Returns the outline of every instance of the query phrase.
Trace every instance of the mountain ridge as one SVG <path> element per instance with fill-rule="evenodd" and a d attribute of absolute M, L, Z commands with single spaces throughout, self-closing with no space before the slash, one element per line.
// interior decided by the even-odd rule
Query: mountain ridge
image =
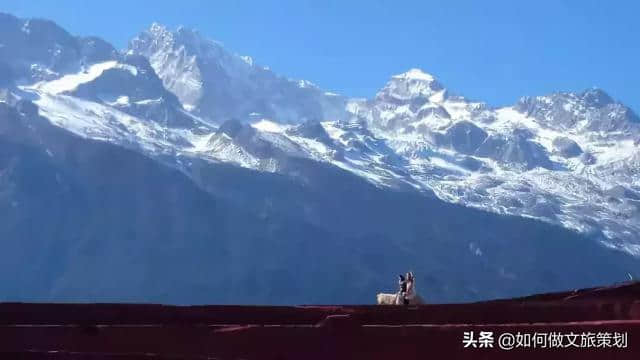
<path fill-rule="evenodd" d="M 87 288 L 79 286 L 107 276 L 115 264 L 138 275 L 111 299 L 125 300 L 150 298 L 165 302 L 213 301 L 226 302 L 324 302 L 342 293 L 346 302 L 366 302 L 372 293 L 385 286 L 379 272 L 392 273 L 409 266 L 424 276 L 425 286 L 434 301 L 472 300 L 612 282 L 636 268 L 640 250 L 640 136 L 636 113 L 599 90 L 524 98 L 512 106 L 496 108 L 452 93 L 433 76 L 415 68 L 391 78 L 373 99 L 356 99 L 330 95 L 308 82 L 289 80 L 219 47 L 218 43 L 196 39 L 207 62 L 170 41 L 153 42 L 179 33 L 154 25 L 157 36 L 146 34 L 129 51 L 113 54 L 109 46 L 82 52 L 82 39 L 57 30 L 46 41 L 29 42 L 39 31 L 22 32 L 26 20 L 0 20 L 16 37 L 10 46 L 0 48 L 0 69 L 11 69 L 0 92 L 0 140 L 5 149 L 0 176 L 6 190 L 0 193 L 0 207 L 18 223 L 1 229 L 14 246 L 8 253 L 6 274 L 28 253 L 38 253 L 38 260 L 21 275 L 43 286 L 20 296 L 80 300 Z M 181 274 L 184 298 L 172 293 L 161 280 L 162 265 L 177 247 L 177 256 L 192 265 Z M 184 101 L 186 93 L 166 80 L 174 77 L 203 83 L 192 103 Z M 35 214 L 40 214 L 43 227 L 62 238 L 60 245 L 45 239 L 33 229 Z M 117 279 L 107 280 L 96 294 L 117 291 Z M 78 256 L 91 269 L 84 278 L 81 266 L 68 260 Z M 19 285 L 7 279 L 7 293 L 18 297 Z M 279 299 L 278 294 L 294 287 L 299 295 Z M 323 293 L 304 281 L 305 276 L 322 284 Z M 60 150 L 58 142 L 76 144 L 73 151 Z M 56 207 L 54 219 L 38 209 Z M 28 135 L 42 130 L 53 136 L 40 138 Z M 128 254 L 126 238 L 138 239 Z M 227 279 L 233 279 L 230 292 L 223 292 Z M 103 210 L 94 199 L 110 200 Z M 189 38 L 197 35 L 183 28 L 180 33 Z M 199 232 L 193 235 L 185 224 L 191 223 Z M 95 162 L 76 159 L 96 155 Z M 41 272 L 48 267 L 56 269 L 46 276 Z M 58 43 L 70 44 L 54 53 Z M 64 209 L 65 201 L 79 206 Z M 290 270 L 308 267 L 299 275 Z"/>
<path fill-rule="evenodd" d="M 311 159 L 328 163 L 356 174 L 379 186 L 418 189 L 447 201 L 495 212 L 533 217 L 584 232 L 601 232 L 603 244 L 640 255 L 640 207 L 632 197 L 611 195 L 610 186 L 624 187 L 625 191 L 613 194 L 634 194 L 640 192 L 640 185 L 633 176 L 640 138 L 639 118 L 631 109 L 616 101 L 601 89 L 587 89 L 579 93 L 559 92 L 548 95 L 522 98 L 512 106 L 497 108 L 453 94 L 432 75 L 416 68 L 392 77 L 372 99 L 353 99 L 328 95 L 307 81 L 295 81 L 280 77 L 249 59 L 226 51 L 220 43 L 206 39 L 196 31 L 184 28 L 172 31 L 154 22 L 150 29 L 134 38 L 125 54 L 117 55 L 119 73 L 140 89 L 135 97 L 117 82 L 102 81 L 103 75 L 77 86 L 84 90 L 95 81 L 101 81 L 87 99 L 87 91 L 56 95 L 47 90 L 54 81 L 41 80 L 34 85 L 21 85 L 21 90 L 36 94 L 38 106 L 57 124 L 82 135 L 104 139 L 152 153 L 194 154 L 210 161 L 227 162 L 263 171 L 278 172 L 280 162 L 289 157 Z M 236 139 L 214 134 L 217 127 L 230 118 L 235 118 L 257 130 Z M 195 90 L 203 100 L 203 109 L 197 103 L 184 103 L 185 93 L 171 82 L 177 79 L 184 85 L 196 82 Z M 320 123 L 328 137 L 316 138 L 292 128 L 305 123 Z M 130 57 L 140 59 L 134 67 L 138 73 L 147 73 L 148 80 L 123 70 Z M 86 114 L 74 116 L 73 122 L 66 115 L 88 107 L 98 115 L 87 122 Z M 91 101 L 80 103 L 75 98 L 83 98 Z"/>

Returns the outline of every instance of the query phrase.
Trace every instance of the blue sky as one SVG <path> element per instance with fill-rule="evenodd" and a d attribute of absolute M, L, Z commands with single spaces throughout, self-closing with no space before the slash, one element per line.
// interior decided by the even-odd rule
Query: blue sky
<path fill-rule="evenodd" d="M 255 61 L 287 76 L 309 80 L 328 90 L 351 96 L 373 96 L 391 75 L 417 67 L 434 75 L 450 90 L 473 99 L 486 101 L 492 105 L 511 104 L 524 95 L 539 95 L 561 90 L 578 90 L 598 86 L 639 112 L 640 104 L 640 1 L 595 1 L 587 0 L 565 1 L 377 1 L 373 0 L 333 1 L 284 0 L 280 1 L 200 1 L 195 0 L 149 1 L 129 1 L 31 0 L 0 3 L 0 10 L 22 17 L 42 17 L 52 19 L 74 34 L 101 36 L 122 49 L 131 37 L 155 21 L 174 27 L 180 25 L 196 28 L 202 33 L 225 44 L 232 51 L 253 57 Z"/>

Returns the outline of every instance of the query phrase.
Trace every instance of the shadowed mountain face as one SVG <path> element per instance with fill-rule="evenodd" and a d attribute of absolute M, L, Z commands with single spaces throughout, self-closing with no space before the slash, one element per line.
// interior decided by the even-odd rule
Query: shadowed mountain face
<path fill-rule="evenodd" d="M 357 176 L 324 164 L 302 159 L 289 159 L 282 168 L 287 175 L 261 173 L 232 166 L 189 159 L 191 166 L 182 173 L 140 154 L 110 144 L 79 138 L 48 123 L 31 103 L 22 100 L 13 106 L 0 103 L 0 236 L 3 240 L 0 255 L 0 299 L 42 301 L 127 301 L 185 303 L 252 303 L 275 304 L 316 303 L 372 303 L 377 290 L 394 290 L 393 274 L 411 269 L 418 275 L 418 289 L 429 301 L 463 301 L 577 287 L 620 280 L 639 263 L 624 253 L 606 250 L 589 239 L 555 226 L 523 218 L 502 216 L 450 204 L 414 193 L 389 191 L 375 187 Z"/>
<path fill-rule="evenodd" d="M 101 39 L 94 37 L 76 37 L 71 35 L 52 21 L 40 19 L 23 20 L 0 12 L 0 32 L 2 36 L 2 46 L 0 46 L 0 79 L 0 84 L 8 79 L 25 82 L 53 79 L 67 72 L 76 71 L 85 64 L 117 59 L 120 55 L 110 44 Z"/>

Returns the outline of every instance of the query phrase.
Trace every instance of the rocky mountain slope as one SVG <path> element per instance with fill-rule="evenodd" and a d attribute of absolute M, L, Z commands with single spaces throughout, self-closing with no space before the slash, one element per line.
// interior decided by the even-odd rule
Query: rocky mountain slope
<path fill-rule="evenodd" d="M 376 291 L 393 288 L 393 274 L 407 267 L 420 274 L 420 290 L 431 301 L 465 301 L 508 296 L 616 281 L 638 267 L 639 261 L 628 254 L 603 247 L 588 238 L 556 226 L 521 217 L 503 216 L 426 197 L 415 191 L 394 191 L 377 187 L 351 173 L 320 162 L 294 158 L 281 162 L 286 176 L 213 163 L 190 156 L 180 157 L 191 164 L 189 176 L 134 151 L 102 141 L 81 138 L 50 124 L 32 103 L 22 100 L 11 106 L 0 102 L 0 236 L 3 240 L 0 255 L 0 299 L 6 301 L 118 301 L 180 303 L 236 303 L 285 304 L 308 303 L 372 303 Z"/>
<path fill-rule="evenodd" d="M 302 80 L 296 81 L 279 76 L 265 67 L 256 65 L 250 57 L 237 55 L 229 52 L 219 43 L 205 38 L 196 31 L 181 27 L 172 32 L 160 24 L 153 24 L 150 29 L 141 33 L 130 41 L 129 53 L 139 54 L 149 59 L 150 63 L 167 88 L 179 98 L 185 108 L 204 118 L 214 121 L 233 117 L 245 120 L 262 117 L 273 118 L 285 123 L 296 123 L 308 120 L 335 119 L 344 118 L 345 114 L 344 107 L 345 99 L 338 95 L 323 91 L 309 81 Z"/>

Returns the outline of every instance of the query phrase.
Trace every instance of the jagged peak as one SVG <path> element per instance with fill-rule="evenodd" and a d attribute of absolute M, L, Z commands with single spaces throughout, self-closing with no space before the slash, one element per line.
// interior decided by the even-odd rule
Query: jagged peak
<path fill-rule="evenodd" d="M 215 44 L 219 46 L 223 46 L 221 42 L 203 36 L 198 30 L 181 25 L 178 26 L 173 30 L 163 24 L 154 21 L 146 32 L 154 37 L 170 38 L 176 41 L 183 40 L 194 41 L 198 42 Z"/>
<path fill-rule="evenodd" d="M 169 32 L 169 31 L 166 26 L 160 23 L 156 22 L 152 22 L 152 23 L 149 28 L 148 31 L 152 33 L 159 33 L 157 34 L 164 33 Z"/>
<path fill-rule="evenodd" d="M 582 91 L 579 95 L 582 99 L 590 105 L 593 105 L 597 107 L 601 107 L 610 104 L 615 103 L 615 100 L 608 94 L 603 90 L 596 87 L 595 87 Z"/>
<path fill-rule="evenodd" d="M 157 47 L 167 49 L 172 49 L 185 48 L 190 55 L 208 57 L 234 56 L 246 64 L 252 65 L 253 61 L 249 58 L 243 58 L 227 50 L 221 42 L 205 37 L 197 30 L 180 25 L 173 30 L 163 24 L 157 22 L 153 22 L 150 27 L 131 40 L 129 44 L 129 49 L 136 51 L 140 51 L 144 53 L 148 51 L 149 45 L 153 44 L 151 48 Z"/>
<path fill-rule="evenodd" d="M 582 102 L 585 106 L 598 108 L 617 103 L 617 101 L 610 96 L 607 92 L 600 88 L 593 87 L 591 88 L 577 92 L 566 91 L 554 92 L 546 95 L 530 96 L 523 96 L 518 100 L 518 104 L 531 103 L 573 102 Z"/>
<path fill-rule="evenodd" d="M 425 72 L 418 68 L 412 68 L 406 72 L 392 76 L 392 78 L 396 79 L 415 80 L 419 80 L 423 81 L 432 82 L 436 81 L 435 77 L 430 74 Z"/>
<path fill-rule="evenodd" d="M 184 33 L 183 27 L 179 26 L 176 30 L 172 30 L 165 25 L 157 22 L 152 22 L 148 29 L 144 30 L 137 36 L 133 40 L 134 42 L 142 37 L 142 38 L 149 37 L 157 41 L 168 42 L 172 43 L 176 42 L 176 38 L 179 33 Z"/>
<path fill-rule="evenodd" d="M 437 81 L 435 77 L 417 68 L 413 68 L 406 72 L 392 76 L 390 81 L 386 85 L 376 96 L 378 98 L 392 98 L 398 100 L 407 100 L 417 98 L 428 98 L 437 94 L 445 88 Z"/>
<path fill-rule="evenodd" d="M 143 31 L 141 35 L 146 35 L 151 37 L 152 39 L 172 42 L 175 40 L 174 33 L 166 26 L 162 24 L 157 22 L 153 22 L 149 28 L 145 31 Z"/>

